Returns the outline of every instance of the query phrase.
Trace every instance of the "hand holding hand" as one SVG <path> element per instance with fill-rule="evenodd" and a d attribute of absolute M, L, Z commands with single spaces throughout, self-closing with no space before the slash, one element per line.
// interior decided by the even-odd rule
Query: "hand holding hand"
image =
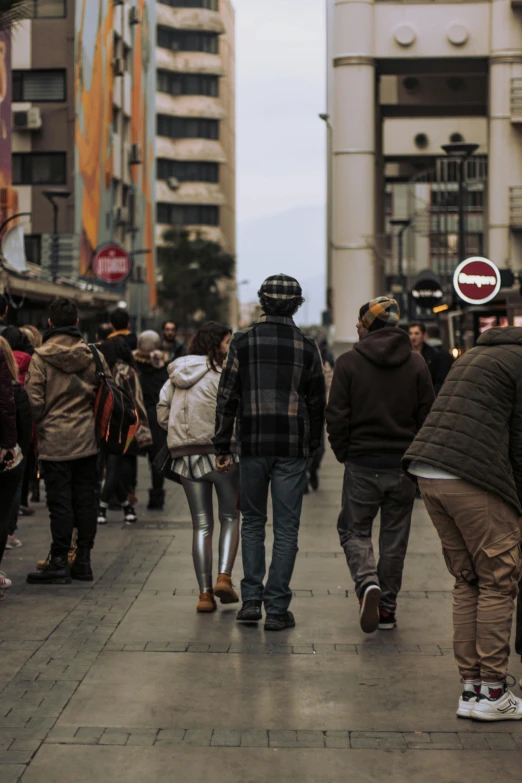
<path fill-rule="evenodd" d="M 227 473 L 232 463 L 232 458 L 230 454 L 228 455 L 221 455 L 217 456 L 216 461 L 216 467 L 218 472 L 223 473 Z"/>

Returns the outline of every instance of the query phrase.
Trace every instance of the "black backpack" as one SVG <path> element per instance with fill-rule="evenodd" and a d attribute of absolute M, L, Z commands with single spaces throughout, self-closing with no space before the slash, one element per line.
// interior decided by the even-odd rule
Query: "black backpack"
<path fill-rule="evenodd" d="M 134 439 L 138 426 L 138 414 L 133 400 L 129 393 L 116 384 L 112 378 L 106 375 L 98 350 L 94 345 L 89 345 L 95 361 L 99 384 L 94 407 L 96 430 L 100 446 L 106 453 L 121 455 L 125 454 Z"/>

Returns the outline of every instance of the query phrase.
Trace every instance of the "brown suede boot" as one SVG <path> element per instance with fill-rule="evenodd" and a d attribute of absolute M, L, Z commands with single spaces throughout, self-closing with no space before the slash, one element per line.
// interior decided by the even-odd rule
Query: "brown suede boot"
<path fill-rule="evenodd" d="M 213 612 L 217 610 L 217 605 L 214 596 L 214 592 L 211 590 L 206 592 L 200 593 L 199 600 L 197 607 L 197 613 L 209 613 Z"/>
<path fill-rule="evenodd" d="M 218 577 L 214 593 L 220 600 L 222 604 L 230 604 L 239 602 L 239 598 L 234 589 L 233 583 L 230 575 L 222 573 L 218 575 Z"/>

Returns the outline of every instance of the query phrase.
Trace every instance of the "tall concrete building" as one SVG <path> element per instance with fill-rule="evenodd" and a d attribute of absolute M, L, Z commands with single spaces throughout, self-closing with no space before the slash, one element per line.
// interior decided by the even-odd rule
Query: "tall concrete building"
<path fill-rule="evenodd" d="M 157 242 L 161 243 L 165 230 L 174 226 L 184 227 L 220 244 L 226 252 L 236 253 L 235 137 L 235 18 L 231 0 L 159 0 L 157 35 L 157 93 L 156 100 L 157 122 L 157 182 L 156 187 L 157 209 Z M 237 298 L 236 285 L 234 280 L 226 289 L 230 322 L 237 324 Z"/>
<path fill-rule="evenodd" d="M 132 310 L 144 316 L 155 303 L 155 113 L 154 109 L 156 74 L 155 59 L 156 0 L 30 0 L 31 17 L 13 32 L 12 53 L 12 180 L 18 194 L 18 209 L 30 215 L 25 222 L 27 260 L 44 267 L 49 265 L 53 230 L 53 210 L 48 191 L 60 192 L 57 198 L 61 272 L 72 278 L 93 279 L 92 260 L 98 248 L 115 242 L 134 255 L 134 282 L 120 287 L 120 299 L 125 296 Z"/>
<path fill-rule="evenodd" d="M 459 165 L 440 146 L 465 142 L 478 146 L 464 164 L 466 225 L 465 253 L 490 257 L 499 267 L 522 270 L 522 5 L 520 0 L 476 0 L 469 2 L 391 2 L 387 0 L 328 0 L 328 112 L 330 187 L 329 275 L 336 340 L 342 345 L 356 341 L 355 322 L 359 305 L 393 286 L 400 277 L 396 221 L 412 221 L 404 234 L 403 271 L 409 285 L 418 273 L 429 268 L 447 285 L 458 262 Z"/>

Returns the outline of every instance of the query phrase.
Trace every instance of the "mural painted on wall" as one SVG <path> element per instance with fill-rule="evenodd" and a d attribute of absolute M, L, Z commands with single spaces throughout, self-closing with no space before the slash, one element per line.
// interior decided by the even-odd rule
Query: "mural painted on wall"
<path fill-rule="evenodd" d="M 11 185 L 12 181 L 12 160 L 11 149 L 12 127 L 12 113 L 11 102 L 12 98 L 11 59 L 11 38 L 9 32 L 2 32 L 0 36 L 0 220 L 2 221 L 16 212 L 17 204 L 17 195 Z"/>
<path fill-rule="evenodd" d="M 75 91 L 76 113 L 76 231 L 81 237 L 80 268 L 82 276 L 92 277 L 92 261 L 97 247 L 117 240 L 131 250 L 152 249 L 152 253 L 146 255 L 147 279 L 151 286 L 151 305 L 155 305 L 155 272 L 153 235 L 154 201 L 155 75 L 154 50 L 150 32 L 155 30 L 155 0 L 134 0 L 124 5 L 115 5 L 112 0 L 78 0 L 76 7 L 76 46 Z M 127 194 L 134 193 L 136 230 L 122 235 L 115 219 L 115 195 L 116 179 Z M 121 36 L 128 50 L 124 75 L 115 77 L 115 31 Z M 129 165 L 132 144 L 141 145 L 141 164 Z M 131 25 L 122 19 L 134 6 L 138 22 Z"/>

